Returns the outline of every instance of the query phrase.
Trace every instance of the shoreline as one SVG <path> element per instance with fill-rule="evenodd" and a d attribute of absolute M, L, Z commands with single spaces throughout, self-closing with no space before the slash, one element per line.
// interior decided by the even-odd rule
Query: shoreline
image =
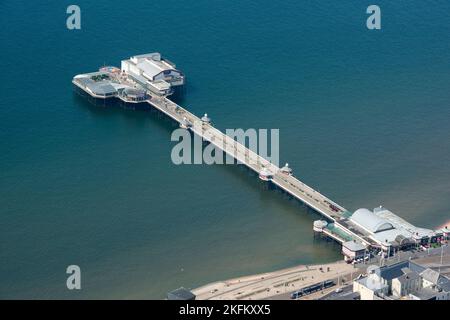
<path fill-rule="evenodd" d="M 289 299 L 291 291 L 313 284 L 330 279 L 338 279 L 337 285 L 345 283 L 362 273 L 361 269 L 356 268 L 352 265 L 340 260 L 331 263 L 308 265 L 303 264 L 270 272 L 244 276 L 210 283 L 194 289 L 192 291 L 196 296 L 198 300 L 236 300 L 269 299 L 274 297 L 284 299 Z"/>
<path fill-rule="evenodd" d="M 348 264 L 342 260 L 329 263 L 306 265 L 305 264 L 264 273 L 243 276 L 220 281 L 213 282 L 191 290 L 196 296 L 197 300 L 261 300 L 268 299 L 287 300 L 291 299 L 291 293 L 302 288 L 328 280 L 333 280 L 336 284 L 329 289 L 318 291 L 322 293 L 329 292 L 338 288 L 351 284 L 351 280 L 366 272 L 366 267 L 370 265 L 379 265 L 381 262 L 375 257 L 363 264 L 356 265 Z M 433 269 L 439 268 L 443 275 L 450 276 L 450 246 L 443 247 L 414 253 L 408 252 L 404 252 L 383 261 L 383 265 L 391 265 L 402 261 L 413 260 L 420 264 Z M 299 298 L 309 300 L 317 297 L 318 294 Z"/>

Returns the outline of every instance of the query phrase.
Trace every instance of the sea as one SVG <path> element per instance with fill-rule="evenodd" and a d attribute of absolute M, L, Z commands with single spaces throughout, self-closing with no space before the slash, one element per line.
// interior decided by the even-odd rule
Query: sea
<path fill-rule="evenodd" d="M 167 292 L 182 286 L 191 289 L 210 282 L 304 264 L 319 264 L 342 259 L 338 245 L 313 236 L 312 223 L 321 216 L 260 179 L 242 165 L 175 165 L 171 160 L 171 135 L 178 125 L 158 112 L 99 106 L 74 93 L 71 81 L 75 74 L 95 71 L 103 65 L 120 65 L 120 60 L 148 52 L 160 52 L 186 74 L 185 94 L 178 102 L 196 115 L 208 113 L 217 129 L 279 129 L 281 165 L 287 161 L 297 177 L 351 211 L 384 206 L 419 227 L 436 228 L 450 222 L 450 2 L 446 0 L 414 1 L 314 0 L 257 1 L 231 0 L 38 1 L 6 0 L 0 1 L 0 86 L 0 299 L 164 299 Z M 369 30 L 366 25 L 368 5 L 377 4 L 381 11 L 381 29 Z M 81 9 L 81 30 L 67 29 L 67 8 L 74 3 Z M 81 290 L 68 290 L 66 269 L 73 264 L 81 269 Z"/>

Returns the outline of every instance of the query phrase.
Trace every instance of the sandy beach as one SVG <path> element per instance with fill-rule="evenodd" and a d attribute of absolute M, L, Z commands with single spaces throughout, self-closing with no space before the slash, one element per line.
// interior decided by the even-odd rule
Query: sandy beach
<path fill-rule="evenodd" d="M 331 279 L 336 279 L 336 283 L 342 284 L 349 281 L 351 277 L 356 277 L 361 271 L 350 264 L 348 264 L 343 261 L 333 263 L 316 265 L 302 265 L 277 271 L 254 275 L 247 276 L 211 283 L 201 287 L 192 290 L 199 300 L 226 300 L 231 299 L 236 300 L 271 299 L 269 298 L 285 299 L 289 298 L 290 292 L 312 284 Z"/>

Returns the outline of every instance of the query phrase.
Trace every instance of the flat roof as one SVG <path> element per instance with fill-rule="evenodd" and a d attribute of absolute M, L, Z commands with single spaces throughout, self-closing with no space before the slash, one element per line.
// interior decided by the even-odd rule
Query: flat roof
<path fill-rule="evenodd" d="M 404 230 L 417 237 L 417 233 L 420 238 L 433 236 L 434 234 L 433 230 L 417 227 L 385 208 L 381 206 L 374 209 L 374 213 L 381 218 L 386 220 L 393 224 L 395 228 Z"/>
<path fill-rule="evenodd" d="M 369 274 L 369 275 L 360 279 L 354 281 L 361 284 L 366 287 L 367 287 L 374 291 L 380 290 L 388 288 L 388 285 L 380 281 L 376 276 L 372 275 Z"/>
<path fill-rule="evenodd" d="M 365 250 L 366 248 L 362 243 L 354 240 L 352 241 L 348 241 L 343 243 L 343 246 L 348 249 L 352 251 L 358 251 Z"/>
<path fill-rule="evenodd" d="M 387 245 L 391 244 L 396 241 L 396 240 L 398 236 L 402 236 L 408 239 L 411 235 L 407 233 L 406 234 L 403 230 L 395 229 L 390 229 L 392 230 L 388 230 L 376 233 L 372 235 L 371 236 L 372 239 L 376 241 L 385 245 Z M 387 244 L 386 242 L 387 239 Z"/>
<path fill-rule="evenodd" d="M 167 82 L 163 80 L 159 80 L 148 83 L 159 90 L 167 90 L 171 88 L 171 85 Z"/>
<path fill-rule="evenodd" d="M 131 58 L 138 59 L 148 58 L 157 59 L 161 59 L 161 54 L 158 52 L 154 52 L 152 53 L 148 53 L 137 55 L 132 56 Z"/>
<path fill-rule="evenodd" d="M 358 292 L 348 292 L 350 293 L 341 294 L 343 295 L 338 295 L 332 298 L 332 300 L 359 300 L 360 298 L 360 293 Z"/>

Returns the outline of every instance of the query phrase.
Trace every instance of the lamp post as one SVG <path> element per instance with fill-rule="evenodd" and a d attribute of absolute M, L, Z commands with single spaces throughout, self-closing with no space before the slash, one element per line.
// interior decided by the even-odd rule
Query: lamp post
<path fill-rule="evenodd" d="M 444 246 L 441 246 L 441 255 L 440 260 L 439 271 L 438 270 L 439 274 L 441 271 L 441 267 L 443 263 L 443 252 Z"/>

